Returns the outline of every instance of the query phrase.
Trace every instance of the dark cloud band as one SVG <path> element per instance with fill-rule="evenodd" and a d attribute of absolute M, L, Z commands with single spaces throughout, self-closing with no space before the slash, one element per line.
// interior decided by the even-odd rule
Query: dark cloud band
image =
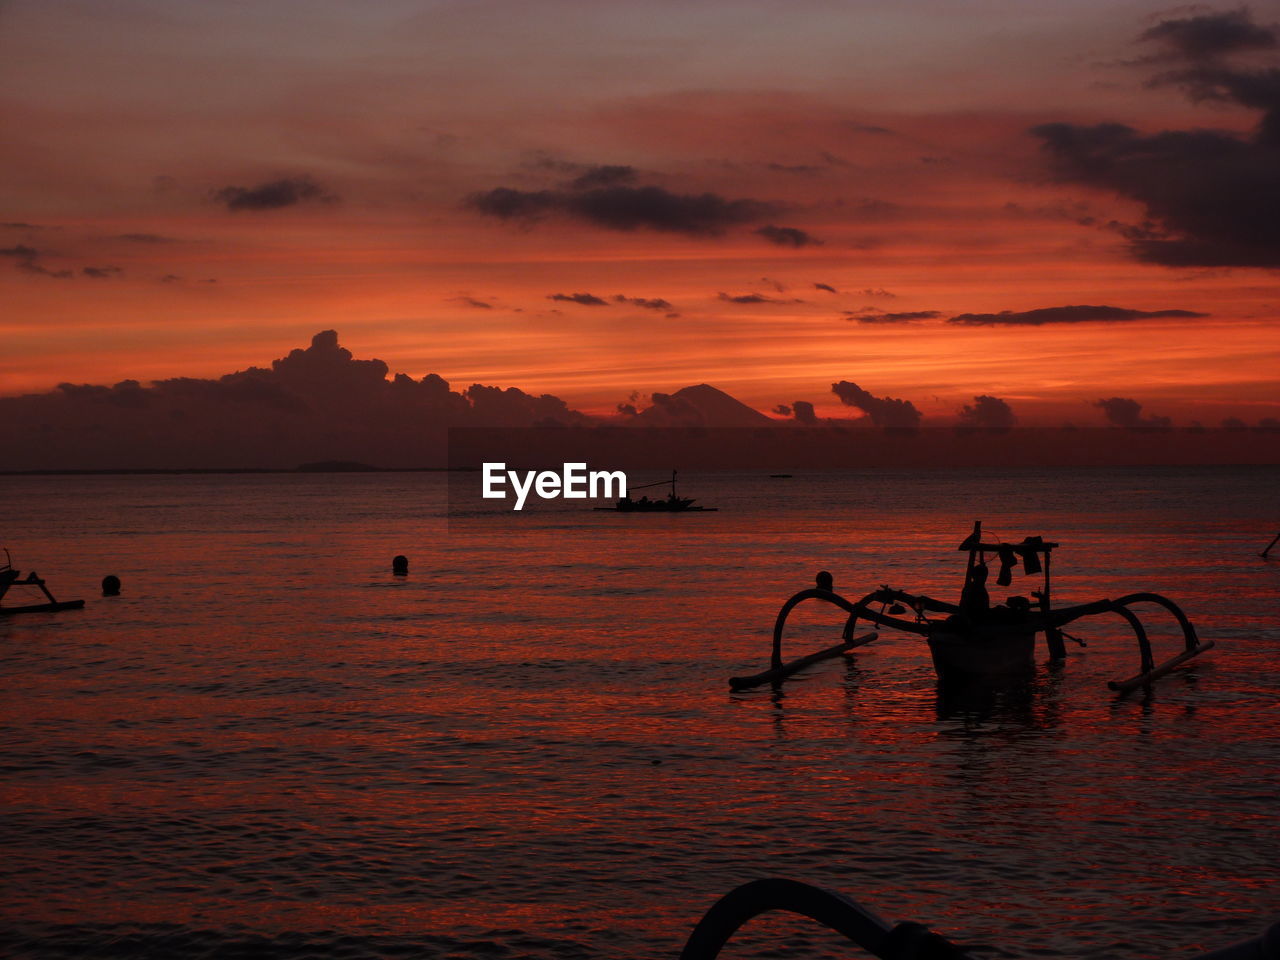
<path fill-rule="evenodd" d="M 1088 322 L 1121 322 L 1145 319 L 1174 318 L 1202 318 L 1209 315 L 1203 313 L 1178 309 L 1148 311 L 1101 305 L 1071 305 L 1058 307 L 1042 308 L 1019 312 L 1005 311 L 998 313 L 965 313 L 951 317 L 946 321 L 951 324 L 973 326 L 1019 325 L 1024 326 Z"/>
<path fill-rule="evenodd" d="M 729 199 L 714 193 L 688 194 L 675 193 L 656 186 L 637 186 L 615 184 L 583 190 L 552 190 L 526 191 L 503 187 L 473 194 L 466 201 L 466 205 L 477 212 L 503 220 L 535 221 L 550 216 L 560 216 L 616 231 L 651 230 L 700 237 L 719 235 L 729 228 L 762 219 L 775 209 L 769 204 L 751 199 Z"/>

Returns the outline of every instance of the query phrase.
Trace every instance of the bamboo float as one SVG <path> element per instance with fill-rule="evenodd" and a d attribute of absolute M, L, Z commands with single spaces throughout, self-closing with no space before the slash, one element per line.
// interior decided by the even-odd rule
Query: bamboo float
<path fill-rule="evenodd" d="M 1280 540 L 1280 532 L 1276 536 L 1260 554 L 1263 559 L 1267 558 L 1271 550 Z"/>
<path fill-rule="evenodd" d="M 1201 642 L 1193 648 L 1188 649 L 1159 665 L 1125 680 L 1107 682 L 1109 689 L 1122 693 L 1127 693 L 1141 686 L 1146 686 L 1198 655 L 1216 646 L 1216 641 L 1211 639 Z"/>
<path fill-rule="evenodd" d="M 733 691 L 743 690 L 784 679 L 812 664 L 836 657 L 847 651 L 866 644 L 878 638 L 879 634 L 873 631 L 858 637 L 847 640 L 809 655 L 751 676 L 729 678 L 729 685 Z"/>
<path fill-rule="evenodd" d="M 84 599 L 70 601 L 55 601 L 50 603 L 26 605 L 14 607 L 0 607 L 0 616 L 5 616 L 24 613 L 49 612 L 56 612 L 75 609 L 82 609 L 85 604 Z"/>

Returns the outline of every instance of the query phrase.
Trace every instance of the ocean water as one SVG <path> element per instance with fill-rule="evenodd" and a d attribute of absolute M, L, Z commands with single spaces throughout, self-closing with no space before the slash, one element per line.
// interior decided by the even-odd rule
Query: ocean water
<path fill-rule="evenodd" d="M 61 599 L 87 598 L 85 610 L 1 618 L 0 953 L 15 957 L 253 957 L 674 958 L 697 919 L 717 897 L 751 878 L 781 875 L 840 890 L 894 920 L 915 919 L 996 956 L 1102 958 L 1185 957 L 1258 932 L 1280 912 L 1280 603 L 1280 564 L 1256 556 L 1280 527 L 1274 470 L 1218 469 L 807 473 L 788 479 L 729 473 L 682 477 L 682 490 L 721 511 L 683 516 L 606 514 L 559 502 L 511 512 L 447 506 L 444 474 L 0 477 L 4 540 L 21 570 L 38 569 Z M 1054 539 L 1055 602 L 1068 605 L 1148 589 L 1174 598 L 1218 647 L 1145 692 L 1118 698 L 1104 683 L 1136 672 L 1137 648 L 1119 616 L 1076 622 L 1065 667 L 1040 666 L 1028 689 L 956 696 L 940 691 L 922 641 L 893 634 L 772 688 L 731 694 L 726 678 L 765 668 L 777 608 L 824 568 L 852 599 L 882 584 L 954 600 L 964 571 L 958 545 L 977 518 L 995 539 Z M 843 958 L 856 952 L 810 922 L 779 916 L 758 918 L 732 941 L 725 957 Z M 804 604 L 785 640 L 788 658 L 834 643 L 844 620 L 832 607 Z M 1146 618 L 1159 658 L 1178 652 L 1172 621 L 1153 609 Z M 121 597 L 98 596 L 104 574 L 123 579 Z M 409 577 L 391 576 L 392 555 L 410 557 Z M 1007 593 L 1036 589 L 1019 577 Z"/>

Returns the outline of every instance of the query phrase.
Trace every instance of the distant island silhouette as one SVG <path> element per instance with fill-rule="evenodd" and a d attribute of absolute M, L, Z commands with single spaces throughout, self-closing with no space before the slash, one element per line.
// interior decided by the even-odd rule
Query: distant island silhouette
<path fill-rule="evenodd" d="M 622 403 L 613 417 L 589 416 L 553 395 L 479 384 L 458 391 L 436 373 L 416 379 L 391 372 L 382 360 L 359 360 L 339 344 L 337 332 L 326 329 L 281 359 L 213 379 L 175 378 L 144 385 L 131 379 L 109 386 L 64 384 L 46 393 L 0 398 L 0 449 L 6 450 L 4 473 L 281 471 L 309 473 L 476 467 L 481 450 L 492 459 L 515 461 L 514 449 L 538 461 L 554 452 L 567 460 L 619 456 L 638 467 L 756 467 L 784 470 L 796 467 L 1280 463 L 1280 445 L 1271 441 L 1280 424 L 1174 428 L 1168 418 L 1146 414 L 1135 399 L 1115 397 L 1096 402 L 1102 427 L 1019 428 L 1007 404 L 995 397 L 975 397 L 954 422 L 933 426 L 908 400 L 876 395 L 844 379 L 829 388 L 853 414 L 848 418 L 818 418 L 807 401 L 779 405 L 770 417 L 707 383 L 691 385 L 669 394 L 654 392 L 647 408 Z M 450 459 L 450 436 L 468 438 Z"/>
<path fill-rule="evenodd" d="M 295 468 L 295 472 L 314 473 L 340 473 L 363 472 L 382 472 L 383 468 L 355 461 L 337 460 L 325 460 L 301 464 Z"/>

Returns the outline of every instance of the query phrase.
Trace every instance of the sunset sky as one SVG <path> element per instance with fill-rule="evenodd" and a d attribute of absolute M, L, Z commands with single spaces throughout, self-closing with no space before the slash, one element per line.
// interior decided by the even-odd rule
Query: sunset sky
<path fill-rule="evenodd" d="M 0 5 L 0 55 L 6 135 L 0 143 L 0 396 L 47 391 L 57 384 L 215 376 L 270 362 L 331 328 L 357 358 L 382 358 L 394 372 L 550 392 L 589 413 L 705 381 L 762 410 L 808 400 L 824 415 L 849 416 L 830 384 L 845 379 L 943 421 L 979 394 L 1005 399 L 1023 423 L 1104 423 L 1097 399 L 1121 395 L 1177 423 L 1280 417 L 1280 27 L 1280 5 L 1178 7 L 1144 2 L 838 2 L 834 0 L 655 2 L 381 0 L 377 3 L 18 0 Z"/>

